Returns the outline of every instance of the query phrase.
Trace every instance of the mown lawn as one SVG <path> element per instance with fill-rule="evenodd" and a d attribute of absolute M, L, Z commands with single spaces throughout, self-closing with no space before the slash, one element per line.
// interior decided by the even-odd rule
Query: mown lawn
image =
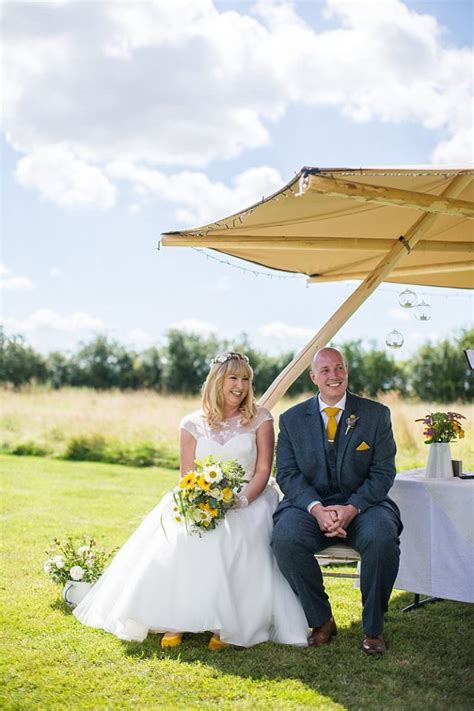
<path fill-rule="evenodd" d="M 191 636 L 180 649 L 161 652 L 158 635 L 149 637 L 144 644 L 124 643 L 105 633 L 81 626 L 60 601 L 59 590 L 43 573 L 44 552 L 53 536 L 63 537 L 66 533 L 95 535 L 107 549 L 121 544 L 162 494 L 175 483 L 176 473 L 155 468 L 139 469 L 92 463 L 73 463 L 40 458 L 0 456 L 3 483 L 2 526 L 2 709 L 156 709 L 160 708 L 317 709 L 472 709 L 474 702 L 472 678 L 474 606 L 446 601 L 407 614 L 399 611 L 413 596 L 395 590 L 386 620 L 390 651 L 381 659 L 367 658 L 359 649 L 361 635 L 359 591 L 353 589 L 351 580 L 328 580 L 340 633 L 332 644 L 317 650 L 289 648 L 268 643 L 246 651 L 229 650 L 215 655 L 206 650 L 208 635 Z M 189 605 L 199 605 L 189 590 Z"/>

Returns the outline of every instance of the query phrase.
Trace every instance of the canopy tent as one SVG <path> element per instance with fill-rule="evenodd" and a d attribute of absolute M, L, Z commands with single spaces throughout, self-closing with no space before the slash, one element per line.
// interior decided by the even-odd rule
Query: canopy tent
<path fill-rule="evenodd" d="M 283 188 L 266 199 L 229 217 L 199 228 L 162 234 L 163 246 L 187 246 L 207 248 L 271 268 L 308 275 L 308 282 L 323 282 L 343 280 L 362 280 L 361 284 L 278 377 L 260 400 L 270 409 L 310 362 L 315 351 L 327 344 L 354 312 L 383 281 L 407 284 L 464 288 L 472 288 L 474 284 L 474 171 L 449 169 L 322 169 L 305 167 Z"/>

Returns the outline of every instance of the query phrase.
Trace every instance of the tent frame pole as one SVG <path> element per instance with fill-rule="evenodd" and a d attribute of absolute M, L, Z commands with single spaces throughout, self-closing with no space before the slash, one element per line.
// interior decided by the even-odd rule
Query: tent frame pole
<path fill-rule="evenodd" d="M 335 312 L 311 340 L 295 357 L 276 378 L 259 400 L 259 404 L 271 410 L 301 373 L 310 366 L 314 354 L 320 349 L 326 346 L 329 342 L 354 313 L 376 289 L 405 255 L 409 253 L 437 218 L 436 212 L 424 213 L 394 245 L 371 272 L 349 297 Z M 456 197 L 463 189 L 468 177 L 461 175 L 455 177 L 443 192 L 443 197 Z"/>

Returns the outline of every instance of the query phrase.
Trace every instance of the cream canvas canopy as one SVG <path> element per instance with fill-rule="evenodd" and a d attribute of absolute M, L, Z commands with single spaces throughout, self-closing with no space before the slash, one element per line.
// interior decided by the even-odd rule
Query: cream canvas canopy
<path fill-rule="evenodd" d="M 271 408 L 310 362 L 315 351 L 326 344 L 382 281 L 418 285 L 465 288 L 472 288 L 474 283 L 474 170 L 448 169 L 358 169 L 332 168 L 322 169 L 305 167 L 281 190 L 258 203 L 231 216 L 199 228 L 163 234 L 163 246 L 187 246 L 207 248 L 274 269 L 305 274 L 312 283 L 345 280 L 362 280 L 361 284 L 279 376 L 262 397 L 261 402 Z"/>

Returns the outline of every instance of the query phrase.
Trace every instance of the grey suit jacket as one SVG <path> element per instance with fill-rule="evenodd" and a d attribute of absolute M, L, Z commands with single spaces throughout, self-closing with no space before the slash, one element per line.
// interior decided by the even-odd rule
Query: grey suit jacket
<path fill-rule="evenodd" d="M 390 507 L 399 515 L 397 505 L 386 496 L 396 475 L 395 462 L 396 447 L 392 431 L 389 408 L 379 403 L 347 392 L 346 406 L 341 416 L 336 444 L 336 473 L 340 493 L 336 502 L 332 496 L 326 457 L 327 439 L 316 396 L 287 410 L 280 418 L 280 429 L 277 447 L 277 482 L 285 497 L 278 507 L 277 512 L 290 505 L 306 510 L 312 501 L 320 501 L 325 505 L 336 503 L 352 504 L 362 512 L 371 506 L 379 504 Z M 348 429 L 346 422 L 351 415 L 354 426 Z"/>

